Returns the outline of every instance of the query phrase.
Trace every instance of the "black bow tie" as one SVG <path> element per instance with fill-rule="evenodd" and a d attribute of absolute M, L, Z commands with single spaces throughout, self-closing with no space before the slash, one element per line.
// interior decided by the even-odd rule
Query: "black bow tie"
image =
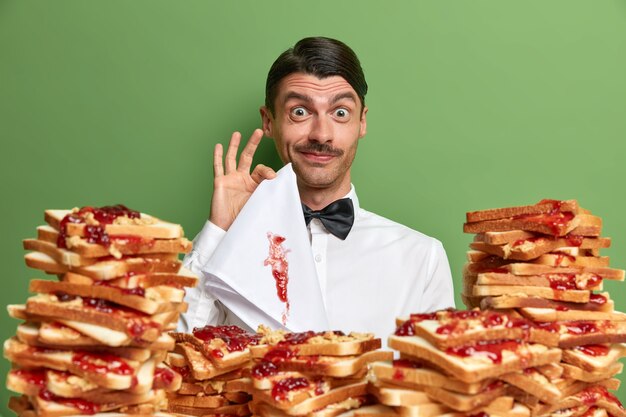
<path fill-rule="evenodd" d="M 348 236 L 354 222 L 354 207 L 351 198 L 343 198 L 330 204 L 321 210 L 315 211 L 303 204 L 302 205 L 306 225 L 310 223 L 311 219 L 316 218 L 320 220 L 328 232 L 343 240 Z"/>

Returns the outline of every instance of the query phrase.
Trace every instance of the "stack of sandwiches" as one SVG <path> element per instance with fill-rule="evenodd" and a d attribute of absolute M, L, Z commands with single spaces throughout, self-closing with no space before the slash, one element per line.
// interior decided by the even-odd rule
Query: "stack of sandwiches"
<path fill-rule="evenodd" d="M 501 378 L 511 386 L 508 393 L 531 410 L 532 415 L 548 415 L 558 411 L 564 415 L 577 415 L 607 412 L 614 416 L 626 415 L 619 402 L 608 390 L 617 389 L 620 380 L 612 378 L 623 370 L 618 358 L 626 355 L 626 314 L 614 310 L 614 305 L 609 293 L 603 290 L 603 280 L 624 280 L 624 270 L 609 268 L 609 257 L 600 256 L 600 249 L 610 247 L 611 239 L 601 236 L 602 220 L 579 206 L 575 200 L 543 200 L 533 205 L 468 212 L 464 232 L 476 234 L 468 253 L 468 262 L 464 268 L 463 299 L 466 305 L 487 310 L 507 310 L 511 316 L 522 317 L 545 329 L 549 329 L 558 335 L 558 346 L 562 351 L 561 362 L 553 366 L 554 371 L 546 375 L 540 367 L 532 371 L 512 373 Z"/>
<path fill-rule="evenodd" d="M 182 387 L 177 392 L 168 394 L 168 411 L 179 415 L 200 416 L 245 416 L 250 415 L 248 404 L 251 399 L 251 382 L 249 377 L 251 364 L 251 348 L 259 342 L 260 336 L 256 334 L 251 334 L 236 326 L 212 326 L 208 325 L 202 328 L 195 328 L 192 333 L 169 333 L 176 339 L 176 349 L 168 354 L 167 363 L 183 377 Z"/>
<path fill-rule="evenodd" d="M 342 414 L 357 415 L 361 408 L 371 402 L 371 398 L 368 394 L 368 383 L 367 379 L 369 364 L 375 361 L 388 360 L 392 359 L 392 352 L 378 350 L 382 342 L 371 334 L 351 333 L 347 335 L 338 331 L 290 333 L 275 331 L 260 327 L 261 338 L 256 346 L 250 348 L 254 363 L 250 373 L 253 387 L 253 399 L 249 406 L 254 415 L 263 417 L 308 416 L 328 417 Z"/>
<path fill-rule="evenodd" d="M 446 310 L 428 314 L 413 314 L 408 318 L 398 320 L 398 327 L 388 340 L 389 346 L 400 352 L 400 358 L 392 361 L 378 362 L 373 365 L 375 379 L 369 387 L 380 403 L 390 407 L 388 414 L 395 413 L 404 416 L 463 416 L 467 415 L 494 416 L 530 416 L 529 409 L 516 402 L 508 393 L 509 385 L 503 378 L 513 373 L 525 374 L 537 370 L 546 374 L 554 373 L 553 364 L 561 359 L 561 351 L 558 347 L 558 335 L 523 318 L 516 318 L 504 313 L 491 311 L 482 312 L 476 309 L 467 311 Z"/>
<path fill-rule="evenodd" d="M 182 269 L 177 254 L 191 251 L 191 243 L 185 238 L 181 227 L 118 205 L 97 208 L 89 207 L 71 210 L 46 210 L 45 215 L 46 226 L 39 226 L 37 239 L 24 240 L 25 249 L 32 251 L 25 256 L 27 265 L 58 277 L 54 280 L 31 279 L 29 290 L 34 293 L 23 305 L 8 305 L 9 315 L 24 322 L 18 326 L 16 335 L 4 343 L 4 356 L 12 362 L 13 368 L 8 374 L 7 387 L 23 396 L 11 398 L 10 406 L 18 415 L 54 417 L 69 415 L 105 413 L 132 414 L 152 414 L 166 407 L 166 392 L 178 390 L 182 377 L 163 363 L 168 351 L 174 349 L 174 339 L 166 333 L 175 328 L 180 312 L 185 311 L 184 287 L 196 286 L 197 278 Z"/>

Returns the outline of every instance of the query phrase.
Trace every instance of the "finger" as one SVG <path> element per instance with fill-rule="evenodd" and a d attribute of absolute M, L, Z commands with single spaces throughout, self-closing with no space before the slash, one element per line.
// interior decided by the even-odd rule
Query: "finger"
<path fill-rule="evenodd" d="M 222 159 L 223 153 L 223 146 L 219 143 L 215 145 L 213 157 L 213 166 L 214 178 L 216 178 L 224 175 L 223 163 Z"/>
<path fill-rule="evenodd" d="M 267 179 L 272 179 L 276 177 L 276 172 L 271 168 L 265 165 L 259 164 L 254 169 L 251 175 L 252 179 L 258 184 Z"/>
<path fill-rule="evenodd" d="M 226 154 L 224 163 L 225 167 L 225 173 L 228 174 L 236 170 L 236 157 L 241 137 L 241 134 L 238 132 L 234 132 L 231 137 L 228 148 Z"/>
<path fill-rule="evenodd" d="M 254 155 L 259 144 L 263 136 L 263 131 L 260 129 L 255 129 L 247 143 L 241 153 L 237 170 L 241 172 L 249 172 L 251 167 Z"/>

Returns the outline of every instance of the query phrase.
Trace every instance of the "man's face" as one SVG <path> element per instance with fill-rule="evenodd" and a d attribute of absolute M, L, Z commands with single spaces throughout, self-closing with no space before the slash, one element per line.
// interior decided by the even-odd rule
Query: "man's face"
<path fill-rule="evenodd" d="M 344 78 L 336 75 L 319 80 L 316 76 L 300 73 L 294 73 L 281 80 L 275 101 L 275 109 L 273 114 L 265 107 L 261 108 L 265 135 L 274 139 L 277 150 L 284 163 L 291 162 L 298 179 L 299 185 L 314 189 L 344 189 L 350 185 L 350 168 L 356 152 L 358 140 L 366 134 L 366 119 L 367 107 L 362 111 L 360 101 L 356 92 Z"/>

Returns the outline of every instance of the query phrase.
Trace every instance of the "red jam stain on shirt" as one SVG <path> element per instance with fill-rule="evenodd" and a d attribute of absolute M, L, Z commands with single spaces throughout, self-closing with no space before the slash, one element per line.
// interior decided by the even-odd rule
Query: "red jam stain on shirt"
<path fill-rule="evenodd" d="M 480 356 L 488 358 L 495 364 L 500 364 L 502 361 L 502 353 L 505 349 L 516 354 L 520 346 L 520 342 L 515 340 L 498 340 L 496 341 L 479 341 L 471 345 L 460 346 L 447 348 L 445 353 L 457 356 L 464 357 Z"/>
<path fill-rule="evenodd" d="M 282 236 L 268 232 L 267 237 L 269 241 L 269 253 L 268 258 L 265 259 L 264 266 L 271 266 L 272 270 L 272 274 L 275 280 L 277 295 L 280 301 L 286 304 L 285 309 L 282 315 L 282 324 L 286 325 L 289 313 L 290 304 L 288 298 L 287 289 L 289 280 L 288 271 L 288 262 L 286 256 L 290 249 L 285 249 L 282 244 L 285 242 L 286 238 Z"/>
<path fill-rule="evenodd" d="M 80 224 L 85 223 L 85 218 L 88 213 L 93 214 L 94 219 L 100 224 L 96 225 L 87 225 L 84 232 L 86 240 L 90 243 L 95 243 L 107 247 L 111 245 L 111 240 L 103 225 L 111 224 L 119 217 L 140 218 L 140 213 L 130 209 L 123 205 L 118 204 L 111 206 L 95 207 L 87 206 L 83 207 L 76 213 L 70 213 L 63 218 L 60 223 L 60 229 L 57 241 L 57 247 L 66 249 L 67 227 L 68 223 Z"/>
<path fill-rule="evenodd" d="M 589 356 L 597 357 L 600 356 L 605 356 L 609 354 L 610 348 L 609 346 L 596 344 L 586 345 L 576 346 L 574 349 L 579 351 Z"/>
<path fill-rule="evenodd" d="M 293 391 L 305 389 L 311 386 L 307 378 L 301 377 L 289 377 L 280 380 L 274 384 L 271 393 L 273 399 L 277 401 L 282 401 L 287 400 L 289 393 Z"/>

